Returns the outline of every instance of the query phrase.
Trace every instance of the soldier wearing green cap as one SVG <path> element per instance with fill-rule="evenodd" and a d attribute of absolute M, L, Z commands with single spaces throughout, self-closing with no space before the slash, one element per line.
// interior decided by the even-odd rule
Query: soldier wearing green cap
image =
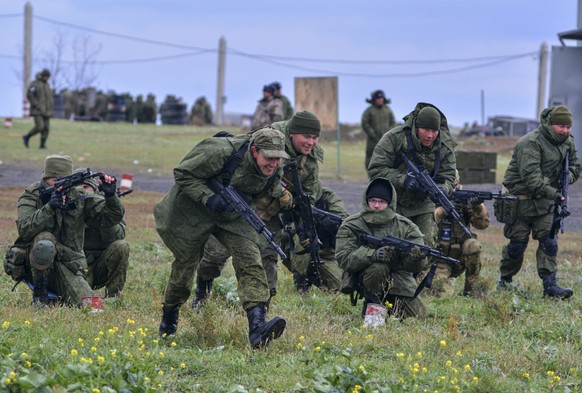
<path fill-rule="evenodd" d="M 395 116 L 392 110 L 388 105 L 390 103 L 390 99 L 386 98 L 384 92 L 381 90 L 377 90 L 371 93 L 371 98 L 365 100 L 371 105 L 363 113 L 361 121 L 362 129 L 367 134 L 365 166 L 367 170 L 374 148 L 383 135 L 395 126 L 396 124 Z"/>
<path fill-rule="evenodd" d="M 127 231 L 127 225 L 123 218 L 118 224 L 110 227 L 100 227 L 88 222 L 85 228 L 84 245 L 84 252 L 87 260 L 88 268 L 86 276 L 88 282 L 93 290 L 105 287 L 105 297 L 118 297 L 123 290 L 126 280 L 129 261 L 130 248 L 129 244 L 125 239 Z M 105 204 L 105 198 L 96 178 L 88 178 L 82 186 L 87 191 L 87 198 L 94 198 L 98 203 Z M 84 172 L 87 168 L 78 168 L 74 172 L 80 171 Z"/>
<path fill-rule="evenodd" d="M 435 182 L 447 195 L 454 189 L 455 183 L 456 161 L 454 150 L 456 143 L 452 140 L 445 115 L 434 105 L 422 102 L 417 104 L 414 110 L 404 117 L 404 125 L 397 126 L 384 135 L 375 147 L 368 169 L 369 179 L 380 177 L 388 178 L 397 192 L 397 203 L 396 212 L 408 218 L 414 222 L 425 236 L 425 243 L 432 247 L 436 247 L 437 235 L 437 227 L 434 216 L 435 204 L 412 174 L 400 155 L 404 153 L 412 162 L 423 167 L 428 172 Z"/>
<path fill-rule="evenodd" d="M 203 140 L 188 153 L 174 170 L 175 184 L 164 198 L 155 207 L 156 230 L 175 257 L 165 292 L 159 334 L 161 338 L 176 333 L 180 308 L 187 300 L 190 295 L 196 270 L 203 254 L 204 247 L 212 233 L 224 246 L 233 257 L 233 264 L 238 280 L 238 292 L 243 307 L 247 314 L 249 326 L 249 339 L 253 348 L 264 347 L 283 333 L 287 321 L 278 316 L 266 322 L 266 304 L 269 298 L 268 283 L 261 260 L 259 236 L 237 212 L 233 211 L 221 195 L 215 193 L 207 184 L 209 180 L 215 178 L 232 187 L 247 198 L 253 206 L 261 198 L 271 197 L 277 200 L 285 195 L 281 185 L 282 170 L 280 166 L 282 160 L 289 157 L 285 151 L 285 136 L 273 128 L 263 128 L 254 133 L 230 137 L 214 137 Z"/>
<path fill-rule="evenodd" d="M 540 116 L 540 126 L 518 140 L 502 183 L 510 194 L 517 196 L 517 205 L 512 215 L 504 218 L 504 235 L 510 242 L 503 247 L 500 265 L 500 277 L 498 288 L 509 288 L 513 285 L 513 276 L 520 271 L 530 236 L 539 243 L 536 254 L 537 272 L 543 284 L 543 295 L 558 298 L 567 298 L 573 295 L 572 289 L 559 287 L 556 280 L 557 266 L 556 258 L 558 250 L 557 236 L 549 237 L 552 225 L 554 204 L 564 199 L 559 189 L 559 180 L 566 158 L 568 158 L 569 184 L 576 182 L 580 174 L 580 164 L 571 131 L 573 118 L 569 109 L 561 104 L 544 109 Z M 498 205 L 495 216 L 499 216 Z"/>
<path fill-rule="evenodd" d="M 70 156 L 60 155 L 51 155 L 46 157 L 42 180 L 27 187 L 17 202 L 18 216 L 16 223 L 19 235 L 14 245 L 7 250 L 3 269 L 16 281 L 25 280 L 33 284 L 33 303 L 47 306 L 49 291 L 56 293 L 66 304 L 80 306 L 82 296 L 95 296 L 86 279 L 88 265 L 83 251 L 84 241 L 84 232 L 86 223 L 97 228 L 107 228 L 118 224 L 122 219 L 124 210 L 115 192 L 116 179 L 107 175 L 100 176 L 101 187 L 104 193 L 104 202 L 89 197 L 82 187 L 74 187 L 66 191 L 58 189 L 43 194 L 43 190 L 53 186 L 57 178 L 72 175 L 72 160 Z"/>
<path fill-rule="evenodd" d="M 289 157 L 285 162 L 292 160 L 297 161 L 303 189 L 311 198 L 312 203 L 316 206 L 345 218 L 349 214 L 343 202 L 332 189 L 323 187 L 319 179 L 319 162 L 323 162 L 323 150 L 318 144 L 321 127 L 319 119 L 314 113 L 307 111 L 301 111 L 294 114 L 290 120 L 273 123 L 272 127 L 281 131 L 285 136 L 285 150 Z M 218 242 L 213 239 L 205 247 L 204 256 L 199 267 L 193 307 L 198 307 L 199 303 L 206 299 L 212 286 L 212 281 L 219 276 L 229 256 L 228 251 Z M 342 271 L 335 259 L 335 251 L 331 244 L 335 244 L 335 234 L 326 233 L 325 228 L 319 228 L 318 233 L 322 239 L 329 237 L 328 246 L 324 244 L 320 254 L 323 264 L 320 268 L 323 287 L 334 291 L 338 290 L 341 282 Z M 282 242 L 282 223 L 279 216 L 280 208 L 280 201 L 274 201 L 270 197 L 257 202 L 256 210 L 272 232 L 279 233 L 278 242 Z M 290 258 L 284 262 L 289 270 L 294 273 L 294 279 L 297 289 L 305 292 L 311 284 L 307 279 L 306 272 L 309 261 L 309 253 L 304 256 L 290 255 L 289 244 L 285 242 L 282 246 Z M 278 254 L 269 246 L 262 249 L 261 256 L 267 276 L 271 297 L 276 294 L 278 278 L 277 269 Z M 289 173 L 284 173 L 284 182 L 291 188 L 292 180 Z"/>
<path fill-rule="evenodd" d="M 29 141 L 31 137 L 37 134 L 41 133 L 40 146 L 41 149 L 45 149 L 50 129 L 49 130 L 50 117 L 52 117 L 54 105 L 52 89 L 48 83 L 51 74 L 49 70 L 45 68 L 41 72 L 36 75 L 36 79 L 29 85 L 27 92 L 27 98 L 30 103 L 30 113 L 34 120 L 34 127 L 26 134 L 22 137 L 25 147 L 29 148 Z"/>

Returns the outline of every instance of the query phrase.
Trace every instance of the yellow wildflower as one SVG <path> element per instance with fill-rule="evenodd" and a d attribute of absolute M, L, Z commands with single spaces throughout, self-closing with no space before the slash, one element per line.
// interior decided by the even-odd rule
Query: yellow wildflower
<path fill-rule="evenodd" d="M 78 355 L 78 351 L 76 349 L 72 349 L 70 352 L 70 353 L 72 356 L 76 356 Z"/>
<path fill-rule="evenodd" d="M 447 344 L 445 340 L 442 340 L 439 342 L 441 347 L 442 345 L 443 347 L 447 345 L 445 344 Z"/>

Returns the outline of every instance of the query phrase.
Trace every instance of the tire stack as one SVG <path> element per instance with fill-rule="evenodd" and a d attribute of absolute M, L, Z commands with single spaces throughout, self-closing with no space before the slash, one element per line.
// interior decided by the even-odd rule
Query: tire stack
<path fill-rule="evenodd" d="M 167 95 L 165 100 L 160 107 L 161 120 L 162 124 L 167 125 L 184 125 L 188 124 L 188 119 L 187 104 L 183 102 L 181 98 L 177 98 L 172 95 Z"/>

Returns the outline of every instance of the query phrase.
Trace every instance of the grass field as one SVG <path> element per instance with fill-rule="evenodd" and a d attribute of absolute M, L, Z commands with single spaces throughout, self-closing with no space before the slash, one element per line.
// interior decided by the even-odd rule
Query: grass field
<path fill-rule="evenodd" d="M 566 301 L 543 300 L 541 283 L 535 269 L 535 244 L 530 243 L 515 292 L 496 292 L 499 253 L 505 241 L 498 226 L 477 233 L 483 245 L 483 279 L 491 290 L 480 300 L 455 295 L 441 298 L 423 297 L 430 314 L 426 320 L 388 320 L 385 327 L 375 330 L 363 328 L 359 307 L 351 307 L 347 296 L 312 290 L 306 297 L 295 293 L 291 275 L 281 266 L 279 292 L 273 301 L 271 315 L 282 315 L 288 322 L 286 333 L 263 352 L 249 349 L 246 315 L 232 297 L 235 288 L 232 267 L 217 282 L 218 289 L 200 315 L 184 305 L 176 337 L 159 341 L 157 335 L 164 286 L 168 276 L 172 257 L 155 232 L 151 210 L 162 194 L 143 192 L 125 197 L 131 252 L 127 286 L 120 300 L 108 301 L 104 313 L 90 313 L 85 310 L 60 307 L 42 311 L 31 306 L 31 292 L 22 284 L 13 289 L 14 282 L 3 273 L 0 279 L 0 392 L 271 392 L 582 392 L 581 250 L 580 233 L 566 233 L 560 237 L 559 281 L 575 290 L 575 296 Z M 42 167 L 45 154 L 61 152 L 73 155 L 75 162 L 91 167 L 125 170 L 129 165 L 135 173 L 169 174 L 178 161 L 199 140 L 216 132 L 193 127 L 144 127 L 125 125 L 53 123 L 47 151 L 22 148 L 21 136 L 32 123 L 17 120 L 13 129 L 3 130 L 0 159 L 4 164 Z M 17 236 L 14 221 L 16 217 L 15 202 L 23 189 L 0 186 L 0 252 L 4 252 Z M 362 182 L 363 143 L 342 143 L 342 179 Z M 324 143 L 329 158 L 322 175 L 330 179 L 336 176 L 335 145 Z M 463 278 L 453 281 L 457 293 L 462 290 Z"/>

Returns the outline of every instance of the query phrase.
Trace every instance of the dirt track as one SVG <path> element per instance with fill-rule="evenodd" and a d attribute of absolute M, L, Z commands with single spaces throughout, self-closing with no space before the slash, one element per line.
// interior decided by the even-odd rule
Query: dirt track
<path fill-rule="evenodd" d="M 26 186 L 38 180 L 40 173 L 38 169 L 0 165 L 0 188 L 3 186 Z M 352 214 L 360 210 L 362 194 L 364 192 L 366 184 L 360 183 L 348 183 L 329 181 L 322 181 L 325 185 L 335 190 L 344 201 L 348 209 Z M 579 181 L 570 187 L 569 194 L 570 194 L 568 207 L 572 214 L 566 221 L 566 231 L 582 232 L 582 191 L 582 181 Z M 133 186 L 136 191 L 142 190 L 147 191 L 165 193 L 170 189 L 173 183 L 173 178 L 169 176 L 154 176 L 135 174 L 133 181 Z M 501 185 L 497 184 L 464 184 L 464 189 L 497 192 L 501 189 Z M 491 221 L 492 225 L 501 225 L 494 219 L 493 214 L 492 201 L 484 201 L 492 217 Z M 106 168 L 102 169 L 107 172 Z"/>

